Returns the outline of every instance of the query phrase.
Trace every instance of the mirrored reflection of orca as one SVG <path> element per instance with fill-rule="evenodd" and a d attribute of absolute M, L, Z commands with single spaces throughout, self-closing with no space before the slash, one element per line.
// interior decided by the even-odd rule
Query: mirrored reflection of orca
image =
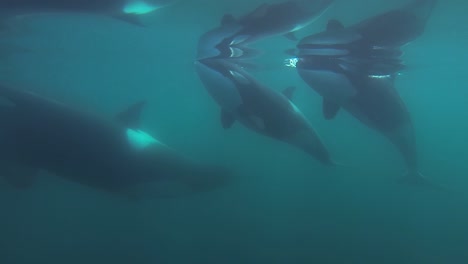
<path fill-rule="evenodd" d="M 301 78 L 319 94 L 323 97 L 323 113 L 326 119 L 333 119 L 341 108 L 345 109 L 363 123 L 384 135 L 396 146 L 403 156 L 409 172 L 403 180 L 408 183 L 421 184 L 428 184 L 418 171 L 417 155 L 414 131 L 410 115 L 394 86 L 394 80 L 397 74 L 403 67 L 400 57 L 402 53 L 400 47 L 418 37 L 423 33 L 425 24 L 436 1 L 432 0 L 417 0 L 402 8 L 390 11 L 366 20 L 353 26 L 346 28 L 339 22 L 335 20 L 329 21 L 325 32 L 306 37 L 297 44 L 298 51 L 296 68 Z"/>
<path fill-rule="evenodd" d="M 4 21 L 16 16 L 31 15 L 42 13 L 85 13 L 105 15 L 136 25 L 143 26 L 138 16 L 152 12 L 172 2 L 169 0 L 2 0 L 0 3 L 0 16 Z"/>
<path fill-rule="evenodd" d="M 202 82 L 210 94 L 221 107 L 221 121 L 223 128 L 227 129 L 231 127 L 235 121 L 238 121 L 246 127 L 263 135 L 285 142 L 298 148 L 309 154 L 324 164 L 329 165 L 334 165 L 328 151 L 311 125 L 297 107 L 290 100 L 294 92 L 294 88 L 288 88 L 281 94 L 264 86 L 259 83 L 240 67 L 233 63 L 223 60 L 208 60 L 196 61 L 196 66 L 197 72 Z"/>
<path fill-rule="evenodd" d="M 27 92 L 0 86 L 0 121 L 2 125 L 0 129 L 0 158 L 2 174 L 9 182 L 18 187 L 29 186 L 38 170 L 42 170 L 81 184 L 98 189 L 134 198 L 151 198 L 187 194 L 212 190 L 223 185 L 229 174 L 224 168 L 215 166 L 198 164 L 162 143 L 139 128 L 139 116 L 144 104 L 139 102 L 118 115 L 116 120 L 106 120 L 94 115 L 76 110 L 54 101 Z M 160 186 L 172 186 L 174 189 L 165 189 Z"/>
<path fill-rule="evenodd" d="M 250 57 L 258 54 L 245 46 L 248 44 L 262 38 L 275 35 L 284 35 L 291 39 L 295 39 L 294 32 L 306 26 L 311 23 L 318 17 L 332 4 L 333 0 L 290 0 L 275 4 L 262 4 L 251 12 L 237 19 L 229 14 L 223 16 L 220 26 L 204 34 L 199 40 L 197 59 L 214 58 L 221 58 L 225 59 L 229 58 Z"/>
<path fill-rule="evenodd" d="M 299 42 L 297 46 L 300 57 L 305 59 L 310 58 L 309 62 L 317 64 L 321 64 L 321 59 L 327 61 L 332 58 L 339 62 L 337 65 L 344 70 L 359 73 L 366 72 L 372 75 L 385 75 L 394 74 L 403 69 L 404 65 L 400 58 L 402 54 L 400 47 L 410 42 L 420 36 L 424 31 L 426 23 L 436 3 L 436 0 L 416 0 L 401 8 L 389 11 L 365 20 L 355 25 L 345 28 L 338 20 L 329 20 L 326 31 L 306 37 Z"/>

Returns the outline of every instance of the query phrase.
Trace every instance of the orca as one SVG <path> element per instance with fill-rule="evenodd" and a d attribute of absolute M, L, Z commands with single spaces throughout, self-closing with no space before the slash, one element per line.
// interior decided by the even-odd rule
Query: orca
<path fill-rule="evenodd" d="M 72 108 L 62 103 L 25 91 L 0 85 L 0 146 L 0 158 L 2 174 L 9 182 L 18 187 L 30 186 L 39 171 L 44 171 L 80 184 L 100 190 L 134 198 L 154 198 L 168 196 L 174 196 L 213 190 L 224 185 L 230 174 L 226 168 L 216 165 L 200 164 L 172 149 L 141 129 L 139 118 L 145 102 L 138 102 L 116 116 L 114 120 L 108 120 L 98 115 Z M 167 183 L 177 186 L 173 191 L 159 188 Z"/>
<path fill-rule="evenodd" d="M 399 73 L 404 67 L 401 57 L 402 53 L 401 47 L 419 37 L 424 31 L 427 20 L 436 2 L 435 0 L 415 0 L 405 6 L 384 13 L 365 20 L 347 28 L 337 20 L 330 20 L 327 25 L 327 29 L 323 32 L 306 37 L 297 44 L 297 62 L 295 66 L 301 78 L 323 98 L 322 112 L 326 119 L 333 119 L 341 109 L 346 110 L 364 124 L 385 136 L 394 144 L 404 158 L 409 173 L 401 180 L 408 183 L 426 185 L 430 184 L 419 171 L 416 143 L 413 126 L 409 111 L 395 88 L 395 80 Z"/>
<path fill-rule="evenodd" d="M 197 59 L 216 58 L 250 58 L 258 55 L 258 51 L 247 48 L 248 44 L 263 38 L 276 35 L 284 35 L 292 40 L 297 41 L 294 33 L 311 23 L 329 8 L 334 1 L 332 0 L 290 0 L 278 3 L 264 3 L 246 15 L 236 18 L 230 14 L 225 14 L 222 18 L 219 27 L 213 29 L 203 34 L 199 40 L 198 45 Z"/>
<path fill-rule="evenodd" d="M 237 121 L 246 127 L 260 134 L 292 145 L 302 150 L 324 164 L 333 166 L 335 163 L 330 156 L 329 152 L 316 132 L 297 106 L 291 101 L 294 91 L 293 87 L 286 88 L 283 93 L 277 92 L 259 83 L 237 64 L 228 60 L 214 59 L 206 59 L 195 62 L 197 73 L 209 93 L 221 108 L 220 119 L 223 128 L 228 129 Z"/>
<path fill-rule="evenodd" d="M 46 13 L 86 13 L 104 15 L 135 25 L 144 26 L 138 16 L 152 12 L 173 2 L 169 0 L 2 0 L 0 3 L 0 17 L 6 25 L 9 19 L 19 16 L 32 15 Z"/>
<path fill-rule="evenodd" d="M 437 1 L 433 0 L 415 0 L 402 7 L 388 11 L 364 20 L 354 25 L 346 27 L 339 21 L 334 19 L 330 20 L 325 31 L 305 37 L 297 45 L 296 56 L 311 67 L 315 65 L 326 64 L 332 60 L 341 68 L 348 72 L 367 73 L 371 75 L 390 75 L 395 74 L 404 69 L 404 65 L 401 59 L 402 54 L 401 47 L 411 42 L 423 34 L 427 22 Z"/>

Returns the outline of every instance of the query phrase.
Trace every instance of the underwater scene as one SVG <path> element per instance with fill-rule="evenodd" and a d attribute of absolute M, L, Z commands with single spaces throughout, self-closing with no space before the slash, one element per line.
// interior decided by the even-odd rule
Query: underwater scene
<path fill-rule="evenodd" d="M 381 264 L 468 264 L 468 90 L 464 87 L 468 79 L 468 20 L 465 1 L 407 0 L 83 0 L 0 0 L 0 264 L 58 263 L 207 264 Z"/>

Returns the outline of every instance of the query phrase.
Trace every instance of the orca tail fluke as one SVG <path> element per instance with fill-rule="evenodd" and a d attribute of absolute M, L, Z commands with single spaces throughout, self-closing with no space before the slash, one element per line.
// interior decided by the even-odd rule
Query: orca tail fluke
<path fill-rule="evenodd" d="M 416 170 L 407 172 L 403 177 L 401 177 L 398 181 L 398 183 L 410 186 L 420 187 L 441 191 L 447 191 L 443 187 L 425 178 L 423 174 Z"/>

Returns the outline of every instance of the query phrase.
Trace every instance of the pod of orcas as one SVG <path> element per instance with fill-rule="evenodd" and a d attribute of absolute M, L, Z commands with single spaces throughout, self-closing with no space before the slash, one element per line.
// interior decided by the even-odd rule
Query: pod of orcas
<path fill-rule="evenodd" d="M 392 142 L 402 155 L 408 171 L 399 181 L 408 184 L 438 187 L 425 179 L 419 171 L 414 129 L 409 112 L 394 86 L 396 77 L 404 68 L 401 47 L 420 36 L 424 31 L 426 23 L 436 3 L 436 0 L 413 0 L 405 6 L 379 14 L 350 26 L 343 25 L 339 20 L 333 19 L 328 22 L 325 31 L 305 37 L 299 41 L 295 49 L 286 52 L 294 56 L 293 65 L 302 79 L 317 93 L 323 98 L 322 112 L 325 119 L 332 120 L 341 109 L 348 112 L 360 122 L 382 134 Z M 333 1 L 296 1 L 292 0 L 276 4 L 264 4 L 250 13 L 237 19 L 230 15 L 223 15 L 220 26 L 203 34 L 199 39 L 197 59 L 195 63 L 199 77 L 209 93 L 220 106 L 223 127 L 228 128 L 233 120 L 237 120 L 248 128 L 260 133 L 291 144 L 305 151 L 324 164 L 335 165 L 324 144 L 298 109 L 291 101 L 291 92 L 286 91 L 286 97 L 280 95 L 256 82 L 252 76 L 245 72 L 252 58 L 259 53 L 246 46 L 257 39 L 285 33 L 292 40 L 292 33 L 317 17 L 333 3 Z M 294 14 L 289 16 L 279 10 Z"/>
<path fill-rule="evenodd" d="M 169 147 L 141 129 L 140 115 L 146 102 L 137 102 L 111 120 L 66 105 L 30 92 L 0 85 L 0 118 L 2 125 L 0 132 L 0 157 L 5 179 L 15 187 L 27 187 L 32 184 L 38 172 L 42 170 L 95 189 L 137 198 L 176 196 L 213 190 L 225 186 L 233 176 L 230 170 L 220 165 L 198 163 Z M 347 111 L 359 121 L 389 139 L 401 153 L 408 171 L 399 181 L 406 184 L 438 187 L 423 177 L 419 170 L 414 130 L 409 112 L 394 86 L 396 77 L 404 68 L 401 47 L 420 36 L 437 0 L 412 0 L 407 5 L 368 18 L 354 25 L 346 26 L 336 19 L 329 20 L 324 31 L 306 37 L 298 41 L 295 49 L 285 52 L 294 56 L 293 65 L 304 82 L 323 98 L 322 111 L 325 119 L 332 120 L 341 111 Z M 223 15 L 219 25 L 201 36 L 198 43 L 195 70 L 208 93 L 220 107 L 220 124 L 227 130 L 237 122 L 255 132 L 298 148 L 325 166 L 333 166 L 337 164 L 311 123 L 293 102 L 295 87 L 288 87 L 278 92 L 260 83 L 247 70 L 253 58 L 262 53 L 248 46 L 252 42 L 277 35 L 283 35 L 296 42 L 294 33 L 312 22 L 334 4 L 334 0 L 290 0 L 273 4 L 263 4 L 239 19 L 229 14 Z M 66 0 L 9 0 L 0 2 L 1 23 L 19 14 L 31 14 L 50 11 L 92 13 L 107 15 L 141 26 L 138 16 L 153 11 L 171 1 L 156 0 L 88 0 L 84 1 Z"/>

